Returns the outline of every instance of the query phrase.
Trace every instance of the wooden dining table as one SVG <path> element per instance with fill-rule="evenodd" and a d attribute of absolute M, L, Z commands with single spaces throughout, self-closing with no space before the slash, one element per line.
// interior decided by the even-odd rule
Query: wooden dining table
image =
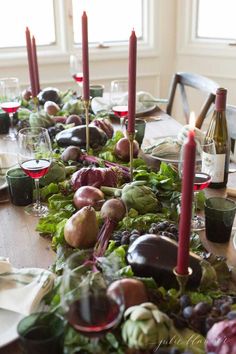
<path fill-rule="evenodd" d="M 50 241 L 42 237 L 35 230 L 38 219 L 35 217 L 27 215 L 24 211 L 24 207 L 16 206 L 12 205 L 8 199 L 7 189 L 0 191 L 0 257 L 7 257 L 15 268 L 32 267 L 48 268 L 54 261 L 56 256 L 50 245 Z M 157 107 L 156 110 L 141 118 L 146 120 L 146 127 L 145 134 L 142 146 L 147 146 L 154 143 L 158 138 L 168 136 L 176 136 L 182 127 L 180 123 L 175 120 Z M 233 235 L 229 243 L 221 245 L 207 241 L 204 230 L 200 235 L 203 243 L 206 248 L 213 253 L 227 257 L 229 265 L 236 266 L 236 251 L 233 244 Z M 22 353 L 17 339 L 14 342 L 7 344 L 0 349 L 0 354 L 18 354 Z M 0 153 L 4 152 L 17 153 L 17 146 L 16 142 L 4 140 L 0 135 Z M 217 190 L 208 188 L 206 191 L 206 196 L 226 196 L 226 189 Z M 159 161 L 149 156 L 144 156 L 141 151 L 142 156 L 155 168 L 158 168 Z M 228 186 L 236 186 L 236 173 L 230 173 Z M 1 322 L 0 324 L 0 337 L 1 335 Z"/>

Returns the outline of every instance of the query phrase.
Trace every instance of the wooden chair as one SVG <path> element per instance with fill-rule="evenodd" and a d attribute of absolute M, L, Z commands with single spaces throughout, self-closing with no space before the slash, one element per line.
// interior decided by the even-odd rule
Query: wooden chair
<path fill-rule="evenodd" d="M 188 124 L 190 112 L 189 104 L 185 87 L 187 86 L 200 91 L 207 94 L 207 97 L 203 105 L 200 110 L 196 115 L 196 126 L 200 129 L 205 118 L 211 105 L 214 103 L 216 90 L 220 86 L 215 82 L 203 76 L 196 74 L 185 72 L 177 72 L 173 77 L 171 86 L 167 105 L 166 110 L 167 114 L 171 115 L 174 101 L 177 87 L 179 85 L 184 114 L 187 125 Z"/>

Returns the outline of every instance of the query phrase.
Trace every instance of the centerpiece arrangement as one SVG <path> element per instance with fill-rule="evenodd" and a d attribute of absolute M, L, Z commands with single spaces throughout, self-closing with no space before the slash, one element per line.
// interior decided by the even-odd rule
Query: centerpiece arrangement
<path fill-rule="evenodd" d="M 84 94 L 81 101 L 70 90 L 64 94 L 54 88 L 43 89 L 37 96 L 38 102 L 37 110 L 30 91 L 23 92 L 22 106 L 18 111 L 18 129 L 26 126 L 47 128 L 51 138 L 53 149 L 53 160 L 47 174 L 40 179 L 41 198 L 48 203 L 49 213 L 39 219 L 37 229 L 43 236 L 50 237 L 52 246 L 57 254 L 56 263 L 51 267 L 58 276 L 53 290 L 46 299 L 50 311 L 55 311 L 70 320 L 65 335 L 65 353 L 95 353 L 113 353 L 200 353 L 209 352 L 222 353 L 223 348 L 232 348 L 232 339 L 236 322 L 235 297 L 231 287 L 231 272 L 223 259 L 206 253 L 197 234 L 191 234 L 190 230 L 195 148 L 194 131 L 190 131 L 186 148 L 185 159 L 189 164 L 183 173 L 182 188 L 178 172 L 170 165 L 162 163 L 158 172 L 151 170 L 142 159 L 138 157 L 139 147 L 134 139 L 135 103 L 136 38 L 133 30 L 130 41 L 131 65 L 129 76 L 128 139 L 119 130 L 115 132 L 107 113 L 95 115 L 91 113 L 87 93 L 88 65 L 84 67 L 83 79 L 84 85 Z M 74 268 L 80 282 L 67 281 L 72 278 L 65 275 L 71 260 L 80 251 L 80 261 Z M 81 307 L 82 296 L 70 305 L 70 295 L 82 292 L 81 284 L 90 291 L 86 305 Z M 101 316 L 94 300 L 100 292 L 99 302 L 107 311 Z M 83 32 L 86 38 L 86 17 L 84 13 Z M 95 346 L 92 338 L 95 332 L 99 339 Z M 198 207 L 204 199 L 203 194 L 199 193 Z M 89 57 L 84 54 L 83 63 L 87 63 Z"/>

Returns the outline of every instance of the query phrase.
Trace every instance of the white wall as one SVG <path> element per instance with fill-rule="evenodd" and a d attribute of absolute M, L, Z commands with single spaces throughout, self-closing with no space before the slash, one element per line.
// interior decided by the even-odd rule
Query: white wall
<path fill-rule="evenodd" d="M 206 45 L 200 46 L 194 46 L 191 41 L 191 37 L 187 36 L 187 30 L 191 24 L 191 19 L 189 15 L 193 8 L 195 0 L 148 0 L 151 4 L 150 22 L 154 29 L 153 33 L 151 33 L 151 49 L 146 53 L 138 48 L 137 79 L 137 89 L 149 91 L 154 95 L 161 97 L 167 97 L 169 90 L 170 83 L 173 73 L 177 71 L 188 71 L 198 73 L 208 77 L 216 81 L 221 85 L 227 87 L 229 91 L 228 98 L 228 103 L 236 104 L 236 67 L 235 63 L 236 51 L 236 47 L 225 46 L 225 48 L 210 48 Z M 102 59 L 101 56 L 95 55 L 91 50 L 90 57 L 90 81 L 94 83 L 103 83 L 106 90 L 109 90 L 111 80 L 127 77 L 128 69 L 128 52 L 121 54 L 111 55 L 107 49 L 103 49 L 103 54 L 106 50 L 106 59 Z M 68 53 L 68 48 L 64 48 L 64 53 L 51 58 L 49 54 L 41 53 L 38 56 L 40 75 L 41 87 L 54 86 L 62 90 L 72 87 L 76 88 L 76 84 L 72 80 L 69 72 Z M 14 58 L 9 54 L 9 58 L 4 61 L 0 60 L 0 66 L 1 76 L 19 76 L 23 87 L 27 86 L 29 82 L 26 52 L 24 57 Z M 176 119 L 183 121 L 182 115 L 180 110 L 176 108 L 175 111 L 180 112 Z M 195 108 L 199 107 L 199 101 L 194 99 Z M 65 0 L 65 9 L 67 1 Z"/>

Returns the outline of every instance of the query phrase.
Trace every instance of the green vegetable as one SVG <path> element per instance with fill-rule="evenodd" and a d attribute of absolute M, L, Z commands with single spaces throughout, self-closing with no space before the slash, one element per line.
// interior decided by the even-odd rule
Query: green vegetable
<path fill-rule="evenodd" d="M 80 100 L 73 98 L 71 98 L 63 105 L 62 110 L 66 112 L 68 114 L 66 115 L 75 114 L 81 114 L 84 110 L 83 102 Z"/>
<path fill-rule="evenodd" d="M 154 348 L 161 343 L 169 341 L 169 332 L 172 326 L 172 322 L 168 316 L 160 311 L 157 306 L 152 303 L 145 303 L 135 306 L 129 307 L 125 312 L 124 316 L 126 319 L 122 327 L 122 338 L 129 348 L 145 350 Z"/>
<path fill-rule="evenodd" d="M 128 208 L 128 209 L 132 208 L 136 210 L 141 214 L 143 214 L 155 212 L 160 211 L 161 208 L 155 195 L 150 188 L 144 185 L 137 185 L 134 183 L 129 183 L 131 184 L 126 184 L 122 190 L 122 195 L 121 197 L 124 202 Z"/>
<path fill-rule="evenodd" d="M 65 180 L 66 176 L 66 169 L 63 163 L 62 163 L 58 161 L 53 161 L 50 166 L 48 171 L 47 174 L 40 179 L 40 184 L 41 186 L 45 186 L 53 182 L 56 183 Z"/>
<path fill-rule="evenodd" d="M 128 209 L 135 209 L 140 214 L 144 214 L 149 213 L 156 212 L 161 210 L 161 206 L 151 188 L 145 186 L 143 181 L 136 181 L 131 183 L 125 184 L 122 189 L 113 188 L 109 187 L 101 187 L 101 190 L 106 194 L 112 194 L 116 196 L 121 196 L 122 201 L 124 202 Z"/>
<path fill-rule="evenodd" d="M 136 214 L 133 209 L 131 209 L 128 216 L 126 216 L 123 220 L 119 222 L 118 228 L 121 230 L 131 230 L 136 229 L 142 231 L 148 231 L 152 223 L 156 223 L 163 220 L 168 219 L 167 214 L 157 213 L 147 213 L 143 215 L 138 215 L 137 211 Z"/>
<path fill-rule="evenodd" d="M 29 122 L 31 127 L 40 127 L 47 128 L 52 126 L 56 124 L 55 123 L 54 120 L 44 111 L 42 110 L 38 112 L 32 112 L 29 117 Z"/>

